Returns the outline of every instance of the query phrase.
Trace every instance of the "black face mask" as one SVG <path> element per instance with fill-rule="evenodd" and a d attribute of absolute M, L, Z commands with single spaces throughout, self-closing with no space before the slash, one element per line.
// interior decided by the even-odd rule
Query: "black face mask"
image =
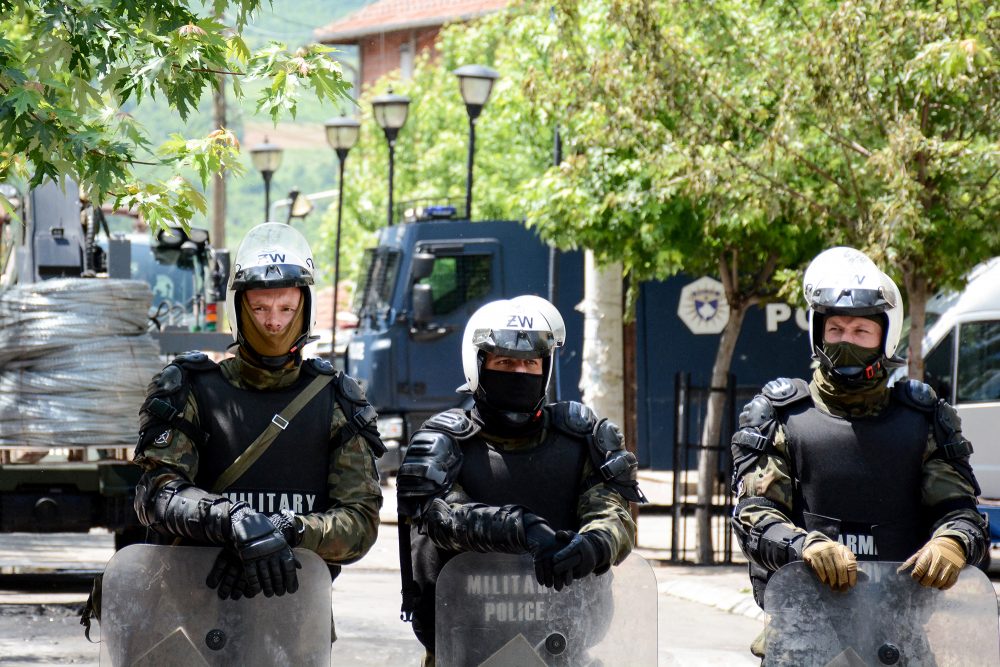
<path fill-rule="evenodd" d="M 855 388 L 876 386 L 887 374 L 885 368 L 878 362 L 881 355 L 881 348 L 867 348 L 851 343 L 823 343 L 823 352 L 832 364 L 832 368 L 828 370 L 831 378 L 842 383 L 846 383 Z"/>
<path fill-rule="evenodd" d="M 480 391 L 490 407 L 498 410 L 519 413 L 526 413 L 535 410 L 544 395 L 545 387 L 545 376 L 526 373 L 511 372 L 482 369 L 479 376 Z"/>

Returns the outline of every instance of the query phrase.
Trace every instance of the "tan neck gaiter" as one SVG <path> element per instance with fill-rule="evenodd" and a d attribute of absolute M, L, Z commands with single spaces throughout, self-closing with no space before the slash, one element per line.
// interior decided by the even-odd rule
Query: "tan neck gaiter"
<path fill-rule="evenodd" d="M 267 357 L 278 357 L 289 353 L 292 346 L 303 333 L 305 295 L 300 299 L 299 306 L 289 325 L 282 332 L 275 334 L 270 333 L 258 324 L 253 315 L 247 300 L 246 291 L 241 296 L 242 304 L 240 318 L 240 329 L 249 346 L 259 355 Z"/>

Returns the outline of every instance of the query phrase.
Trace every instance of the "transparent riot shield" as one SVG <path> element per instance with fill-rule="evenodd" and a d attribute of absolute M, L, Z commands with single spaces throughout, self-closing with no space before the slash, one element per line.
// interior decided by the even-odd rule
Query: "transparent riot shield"
<path fill-rule="evenodd" d="M 861 667 L 932 665 L 1000 666 L 1000 636 L 997 600 L 992 584 L 981 571 L 967 566 L 961 573 L 958 582 L 950 590 L 942 591 L 921 586 L 906 573 L 896 574 L 897 562 L 860 562 L 856 587 L 842 593 L 834 592 L 821 582 L 804 562 L 794 562 L 776 572 L 767 585 L 764 608 L 771 618 L 767 627 L 765 665 Z"/>
<path fill-rule="evenodd" d="M 587 576 L 559 592 L 537 584 L 530 555 L 464 553 L 449 561 L 438 577 L 436 593 L 436 664 L 440 667 L 532 667 L 557 666 L 592 667 L 622 665 L 637 667 L 657 665 L 657 590 L 655 576 L 646 561 L 634 553 L 603 576 Z"/>
<path fill-rule="evenodd" d="M 260 594 L 251 599 L 223 600 L 204 583 L 218 553 L 219 548 L 134 545 L 118 551 L 107 566 L 103 577 L 101 627 L 101 666 L 134 667 L 266 665 L 331 665 L 332 589 L 329 571 L 322 559 L 311 551 L 296 549 L 294 554 L 303 567 L 298 572 L 299 589 L 295 594 L 267 598 Z"/>

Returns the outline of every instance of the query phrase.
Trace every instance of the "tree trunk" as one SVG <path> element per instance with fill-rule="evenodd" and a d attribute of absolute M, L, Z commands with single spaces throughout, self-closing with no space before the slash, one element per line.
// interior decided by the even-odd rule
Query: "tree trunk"
<path fill-rule="evenodd" d="M 226 180 L 223 172 L 215 175 L 213 179 L 212 203 L 212 225 L 211 242 L 215 248 L 226 248 L 225 228 L 226 212 Z M 225 85 L 223 76 L 219 75 L 213 95 L 213 124 L 217 130 L 226 127 L 226 108 Z"/>
<path fill-rule="evenodd" d="M 597 267 L 592 251 L 586 251 L 584 273 L 584 300 L 576 307 L 584 314 L 584 333 L 580 387 L 584 402 L 602 417 L 606 417 L 624 429 L 626 425 L 624 407 L 623 329 L 622 268 L 620 263 L 614 263 L 602 268 Z"/>
<path fill-rule="evenodd" d="M 922 341 L 925 333 L 926 315 L 926 304 L 928 296 L 927 281 L 913 270 L 905 270 L 904 275 L 904 282 L 909 300 L 911 326 L 908 336 L 909 349 L 908 354 L 908 378 L 923 382 L 924 376 L 924 362 L 922 346 Z"/>
<path fill-rule="evenodd" d="M 697 550 L 697 563 L 708 564 L 714 562 L 714 551 L 712 525 L 712 503 L 717 481 L 719 454 L 719 442 L 724 415 L 727 383 L 732 359 L 748 306 L 730 304 L 729 319 L 721 335 L 712 372 L 709 397 L 701 438 L 701 447 L 698 460 L 698 478 L 696 518 Z"/>

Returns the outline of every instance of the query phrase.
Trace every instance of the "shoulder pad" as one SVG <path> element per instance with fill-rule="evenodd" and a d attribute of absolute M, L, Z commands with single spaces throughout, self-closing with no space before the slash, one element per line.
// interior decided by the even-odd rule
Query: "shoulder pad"
<path fill-rule="evenodd" d="M 189 351 L 175 357 L 170 365 L 182 366 L 186 370 L 209 370 L 217 367 L 217 364 L 208 357 L 205 353 L 198 351 Z"/>
<path fill-rule="evenodd" d="M 594 443 L 597 448 L 603 452 L 615 452 L 623 449 L 624 445 L 624 438 L 618 426 L 612 422 L 606 419 L 602 419 L 595 428 L 594 433 Z"/>
<path fill-rule="evenodd" d="M 328 360 L 320 358 L 310 358 L 305 361 L 305 365 L 318 374 L 327 375 L 335 375 L 337 372 L 333 365 Z"/>
<path fill-rule="evenodd" d="M 170 364 L 154 377 L 149 392 L 150 395 L 160 396 L 174 394 L 184 386 L 184 375 L 180 366 L 174 364 Z"/>
<path fill-rule="evenodd" d="M 931 386 L 925 383 L 915 380 L 908 380 L 895 383 L 893 390 L 897 398 L 903 403 L 909 406 L 926 412 L 933 411 L 939 402 L 935 392 Z"/>
<path fill-rule="evenodd" d="M 442 497 L 450 490 L 461 469 L 462 459 L 461 449 L 456 439 L 447 433 L 438 431 L 420 429 L 411 438 L 403 461 L 397 474 L 396 484 L 400 512 L 408 516 L 418 517 L 427 501 L 437 497 Z"/>
<path fill-rule="evenodd" d="M 341 374 L 339 380 L 339 386 L 340 394 L 352 402 L 358 404 L 366 403 L 366 398 L 365 393 L 359 382 L 352 377 L 346 374 Z"/>
<path fill-rule="evenodd" d="M 800 379 L 779 378 L 766 384 L 763 389 L 762 395 L 768 399 L 774 406 L 779 407 L 793 403 L 809 396 L 808 384 L 804 381 Z"/>
<path fill-rule="evenodd" d="M 761 394 L 758 394 L 748 403 L 744 407 L 739 416 L 738 421 L 740 428 L 751 427 L 760 427 L 768 424 L 775 418 L 776 412 L 771 401 Z"/>
<path fill-rule="evenodd" d="M 431 417 L 421 426 L 420 430 L 428 429 L 445 433 L 458 440 L 465 440 L 479 432 L 480 428 L 462 409 L 454 409 L 439 413 Z"/>
<path fill-rule="evenodd" d="M 545 408 L 550 411 L 553 425 L 556 428 L 572 435 L 587 436 L 593 433 L 598 420 L 593 411 L 584 404 L 573 401 L 564 401 L 551 404 Z"/>
<path fill-rule="evenodd" d="M 761 454 L 774 440 L 776 411 L 773 402 L 764 394 L 758 394 L 744 407 L 739 416 L 739 428 L 733 435 L 731 442 L 734 448 L 734 458 L 737 452 L 748 449 Z"/>

